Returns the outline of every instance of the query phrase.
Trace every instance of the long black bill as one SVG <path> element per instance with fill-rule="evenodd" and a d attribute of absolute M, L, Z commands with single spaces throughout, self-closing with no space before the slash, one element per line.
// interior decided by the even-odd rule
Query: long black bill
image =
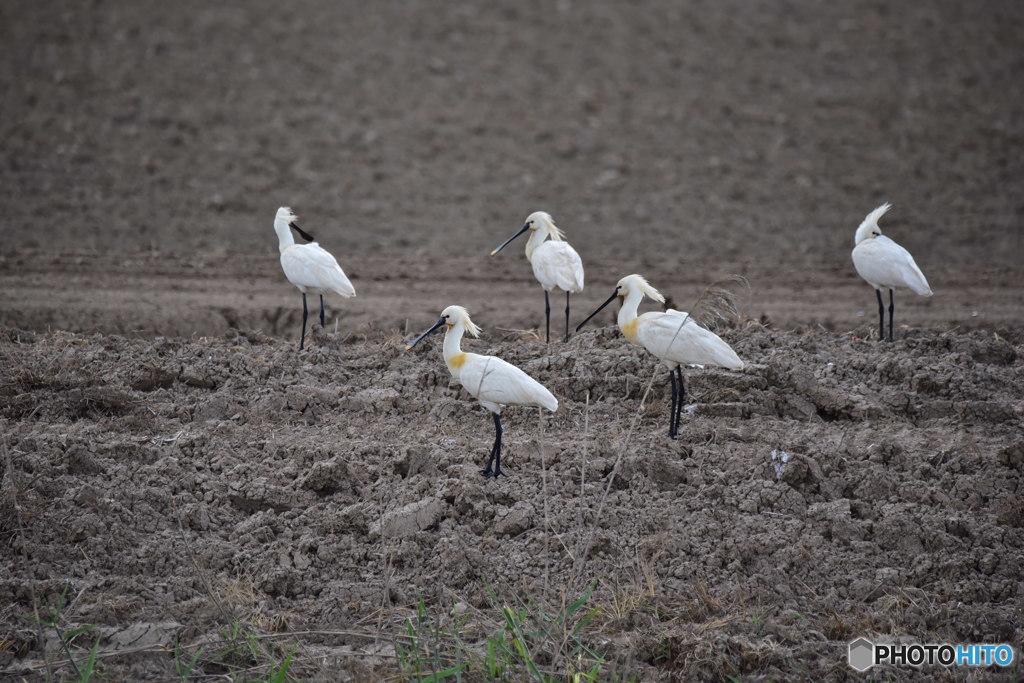
<path fill-rule="evenodd" d="M 423 333 L 410 344 L 405 346 L 405 350 L 410 350 L 426 337 L 438 329 L 445 325 L 447 321 L 446 318 L 442 317 L 429 329 Z"/>
<path fill-rule="evenodd" d="M 516 233 L 491 252 L 490 255 L 493 256 L 495 255 L 510 243 L 525 232 L 529 230 L 529 224 L 524 224 L 524 226 Z"/>
<path fill-rule="evenodd" d="M 303 239 L 310 243 L 315 241 L 315 238 L 300 228 L 295 222 L 292 222 L 288 225 L 297 232 L 300 236 Z"/>
<path fill-rule="evenodd" d="M 574 329 L 577 332 L 590 320 L 619 296 L 619 292 L 618 289 L 599 307 Z"/>

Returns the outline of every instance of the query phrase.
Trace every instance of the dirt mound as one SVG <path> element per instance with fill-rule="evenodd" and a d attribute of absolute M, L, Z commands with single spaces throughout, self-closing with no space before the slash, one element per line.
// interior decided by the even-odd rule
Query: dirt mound
<path fill-rule="evenodd" d="M 397 336 L 352 344 L 318 333 L 308 353 L 258 334 L 182 341 L 3 331 L 1 391 L 6 452 L 1 530 L 7 540 L 0 590 L 10 643 L 2 665 L 8 673 L 42 665 L 28 654 L 47 644 L 17 614 L 32 614 L 34 600 L 51 605 L 69 581 L 68 624 L 98 624 L 102 653 L 138 649 L 103 661 L 108 673 L 174 675 L 173 645 L 218 642 L 235 621 L 300 645 L 292 672 L 350 671 L 357 676 L 394 670 L 393 649 L 420 600 L 445 624 L 455 606 L 471 618 L 461 627 L 468 642 L 484 642 L 495 604 L 558 604 L 596 586 L 586 605 L 597 610 L 579 637 L 606 661 L 601 670 L 655 677 L 843 675 L 846 643 L 859 635 L 914 636 L 942 642 L 1021 642 L 1019 611 L 1024 517 L 1019 503 L 1024 457 L 1021 347 L 987 332 L 913 334 L 890 345 L 835 334 L 779 332 L 752 324 L 725 335 L 748 364 L 742 372 L 689 369 L 687 414 L 677 442 L 667 440 L 667 373 L 610 329 L 582 333 L 563 346 L 496 337 L 466 343 L 476 350 L 490 350 L 541 379 L 562 401 L 554 416 L 520 408 L 505 412 L 506 479 L 486 482 L 477 473 L 492 442 L 491 422 L 476 402 L 450 383 L 436 340 L 405 353 Z M 200 664 L 209 673 L 229 666 L 207 653 Z"/>

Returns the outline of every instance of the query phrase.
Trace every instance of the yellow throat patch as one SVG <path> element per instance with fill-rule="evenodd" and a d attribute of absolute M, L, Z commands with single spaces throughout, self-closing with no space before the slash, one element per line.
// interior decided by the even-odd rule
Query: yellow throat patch
<path fill-rule="evenodd" d="M 468 358 L 467 354 L 465 352 L 461 352 L 454 355 L 447 363 L 449 367 L 456 370 L 460 369 L 464 365 Z"/>
<path fill-rule="evenodd" d="M 639 321 L 639 317 L 622 326 L 621 329 L 624 335 L 632 342 L 637 343 L 637 329 Z"/>

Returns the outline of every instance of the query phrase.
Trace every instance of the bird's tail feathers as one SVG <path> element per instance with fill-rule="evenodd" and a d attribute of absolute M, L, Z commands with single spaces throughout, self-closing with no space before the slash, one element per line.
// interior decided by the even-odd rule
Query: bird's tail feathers
<path fill-rule="evenodd" d="M 547 394 L 538 401 L 542 407 L 552 412 L 556 412 L 559 405 L 558 400 L 545 388 Z"/>
<path fill-rule="evenodd" d="M 908 274 L 907 281 L 907 286 L 919 296 L 932 296 L 933 293 L 923 273 L 915 262 L 913 266 L 912 272 Z"/>
<path fill-rule="evenodd" d="M 744 367 L 744 363 L 738 356 L 732 348 L 725 344 L 725 348 L 721 350 L 721 358 L 719 362 L 719 366 L 732 370 L 742 370 Z"/>
<path fill-rule="evenodd" d="M 339 295 L 348 298 L 355 297 L 356 293 L 354 286 L 347 280 L 344 282 L 338 282 L 333 284 L 333 291 Z"/>

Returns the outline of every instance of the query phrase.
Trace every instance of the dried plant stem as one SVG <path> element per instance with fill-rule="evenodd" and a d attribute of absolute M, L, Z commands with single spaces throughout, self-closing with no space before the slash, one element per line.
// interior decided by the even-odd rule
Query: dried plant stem
<path fill-rule="evenodd" d="M 580 476 L 580 491 L 578 511 L 578 528 L 582 533 L 584 522 L 584 506 L 585 484 L 586 471 L 588 460 L 588 450 L 590 393 L 588 389 L 586 396 L 584 419 L 584 429 L 582 447 L 582 458 Z"/>
<path fill-rule="evenodd" d="M 619 468 L 622 458 L 628 447 L 642 411 L 660 366 L 656 365 L 631 422 L 630 427 L 618 453 L 605 489 L 590 527 L 588 535 L 578 552 L 574 565 L 574 574 L 571 582 L 572 594 L 576 594 L 578 590 L 583 568 L 605 505 Z"/>
<path fill-rule="evenodd" d="M 10 501 L 15 513 L 18 529 L 18 536 L 22 535 L 26 528 L 17 499 L 17 488 L 15 482 L 13 461 L 5 438 L 2 446 L 6 472 L 5 480 L 8 491 L 0 492 L 0 495 L 10 495 Z M 45 647 L 45 636 L 39 611 L 39 604 L 35 589 L 35 584 L 30 574 L 26 577 L 32 601 L 33 613 L 37 636 L 40 648 Z M 26 570 L 30 573 L 32 564 L 27 554 L 25 547 L 24 539 L 21 540 L 19 554 L 25 562 Z M 47 680 L 54 680 L 53 672 L 49 658 L 44 651 L 43 657 L 47 674 Z"/>
<path fill-rule="evenodd" d="M 200 577 L 207 592 L 221 614 L 226 624 L 232 623 L 235 619 L 224 606 L 213 589 L 205 570 L 200 566 L 193 549 L 185 533 L 184 527 L 179 513 L 177 500 L 172 497 L 172 504 L 180 535 L 191 562 Z"/>
<path fill-rule="evenodd" d="M 544 423 L 543 408 L 538 407 L 538 449 L 540 454 L 542 470 L 542 489 L 544 521 L 544 594 L 548 595 L 550 586 L 549 582 L 550 562 L 549 543 L 551 530 L 549 516 L 549 498 L 547 482 L 547 473 L 544 443 Z"/>

